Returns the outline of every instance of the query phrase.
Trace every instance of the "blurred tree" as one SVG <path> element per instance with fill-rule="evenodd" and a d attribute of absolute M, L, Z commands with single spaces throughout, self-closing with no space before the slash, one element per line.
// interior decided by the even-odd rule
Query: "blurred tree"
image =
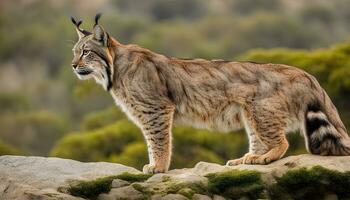
<path fill-rule="evenodd" d="M 330 28 L 331 28 L 336 20 L 336 16 L 334 11 L 331 9 L 333 8 L 325 5 L 321 5 L 309 4 L 304 7 L 303 7 L 300 12 L 301 12 L 300 17 L 301 15 L 302 20 L 306 22 L 311 24 L 316 23 L 321 23 L 325 25 Z"/>
<path fill-rule="evenodd" d="M 84 133 L 69 134 L 58 142 L 51 152 L 51 156 L 57 156 L 65 158 L 69 158 L 78 160 L 83 161 L 106 161 L 113 154 L 120 154 L 127 145 L 132 142 L 138 141 L 142 141 L 142 135 L 137 127 L 132 124 L 126 120 L 122 120 L 118 122 L 101 128 Z"/>
<path fill-rule="evenodd" d="M 206 14 L 207 10 L 207 5 L 202 2 L 203 1 L 197 0 L 156 0 L 142 1 L 142 2 L 135 0 L 117 0 L 113 2 L 121 12 L 126 13 L 132 13 L 135 15 L 140 14 L 148 16 L 158 21 L 171 19 L 176 18 L 181 18 L 189 20 L 196 19 Z"/>
<path fill-rule="evenodd" d="M 92 113 L 85 116 L 82 121 L 82 125 L 84 130 L 91 130 L 103 127 L 113 123 L 117 121 L 125 118 L 125 114 L 119 110 L 116 106 L 113 106 L 113 107 L 106 109 L 107 110 Z"/>
<path fill-rule="evenodd" d="M 282 7 L 282 5 L 281 1 L 277 0 L 234 0 L 232 4 L 232 12 L 241 14 L 242 15 L 248 15 L 258 11 L 272 11 L 277 12 L 281 11 Z"/>
<path fill-rule="evenodd" d="M 15 146 L 19 149 L 29 154 L 40 155 L 46 155 L 52 147 L 56 140 L 63 136 L 67 132 L 68 128 L 64 120 L 55 114 L 50 112 L 44 111 L 36 112 L 21 113 L 15 114 L 11 114 L 0 116 L 0 125 L 1 129 L 0 136 L 4 141 Z"/>
<path fill-rule="evenodd" d="M 312 51 L 295 50 L 285 49 L 280 49 L 264 50 L 266 49 L 251 50 L 237 58 L 241 60 L 250 60 L 260 62 L 265 62 L 286 64 L 299 67 L 314 75 L 320 82 L 323 87 L 333 96 L 340 97 L 350 92 L 350 84 L 348 79 L 350 66 L 350 44 L 345 44 L 343 45 L 337 45 L 330 48 Z"/>
<path fill-rule="evenodd" d="M 151 6 L 150 11 L 153 15 L 156 20 L 164 20 L 178 17 L 182 18 L 193 19 L 200 17 L 205 14 L 205 6 L 204 6 L 202 1 L 198 0 L 158 0 L 153 4 Z"/>
<path fill-rule="evenodd" d="M 23 95 L 15 93 L 0 93 L 0 114 L 2 114 L 10 112 L 27 111 L 29 108 L 29 103 L 25 97 Z"/>

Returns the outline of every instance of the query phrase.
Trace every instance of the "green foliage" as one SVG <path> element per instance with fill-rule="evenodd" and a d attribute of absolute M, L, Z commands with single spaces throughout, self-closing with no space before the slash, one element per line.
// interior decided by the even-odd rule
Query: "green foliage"
<path fill-rule="evenodd" d="M 0 93 L 0 113 L 15 112 L 26 110 L 29 108 L 29 104 L 26 98 L 22 95 L 14 93 Z"/>
<path fill-rule="evenodd" d="M 208 186 L 208 191 L 214 194 L 219 194 L 231 199 L 238 199 L 244 197 L 251 199 L 257 199 L 262 196 L 262 191 L 263 193 L 264 188 L 260 173 L 256 171 L 246 170 L 234 170 L 230 171 L 210 174 L 206 175 L 209 181 Z"/>
<path fill-rule="evenodd" d="M 140 169 L 142 169 L 144 165 L 148 163 L 147 147 L 144 141 L 136 141 L 138 142 L 133 142 L 128 144 L 119 155 L 114 155 L 110 157 L 109 161 L 135 167 L 135 168 Z"/>
<path fill-rule="evenodd" d="M 316 166 L 310 169 L 303 168 L 289 171 L 281 177 L 276 179 L 278 182 L 269 189 L 269 194 L 272 199 L 323 199 L 326 194 L 336 194 L 341 199 L 348 199 L 350 196 L 350 172 L 341 172 L 333 170 L 330 170 L 320 166 Z"/>
<path fill-rule="evenodd" d="M 324 49 L 312 51 L 295 50 L 287 49 L 257 50 L 252 50 L 239 57 L 240 60 L 250 60 L 260 62 L 277 63 L 286 64 L 299 67 L 314 75 L 331 95 L 338 96 L 344 95 L 344 92 L 350 92 L 350 82 L 348 78 L 350 74 L 349 70 L 350 66 L 350 44 L 345 44 L 343 45 L 337 45 L 329 49 Z"/>
<path fill-rule="evenodd" d="M 8 144 L 7 144 L 0 140 L 0 156 L 3 155 L 18 155 L 22 153 L 20 151 L 16 149 L 12 146 Z"/>
<path fill-rule="evenodd" d="M 82 161 L 108 161 L 113 154 L 118 154 L 122 153 L 123 149 L 130 143 L 138 140 L 142 140 L 142 135 L 137 127 L 126 120 L 122 120 L 114 124 L 110 125 L 103 128 L 95 130 L 85 133 L 79 133 L 69 134 L 57 143 L 53 149 L 51 155 L 65 158 L 69 158 Z"/>
<path fill-rule="evenodd" d="M 106 110 L 93 113 L 89 114 L 83 118 L 82 123 L 83 129 L 86 130 L 91 130 L 103 127 L 104 126 L 111 124 L 121 119 L 125 118 L 125 114 L 120 111 L 119 109 L 114 106 Z"/>
<path fill-rule="evenodd" d="M 50 150 L 55 142 L 65 134 L 68 128 L 65 121 L 59 116 L 54 113 L 46 111 L 38 111 L 36 112 L 29 112 L 25 113 L 11 114 L 0 116 L 0 125 L 1 129 L 0 138 L 26 152 L 38 155 L 46 155 Z"/>
<path fill-rule="evenodd" d="M 306 149 L 305 142 L 305 141 L 301 133 L 290 133 L 288 134 L 287 135 L 287 139 L 290 145 L 284 157 L 292 155 L 297 155 L 304 154 L 308 153 Z"/>
<path fill-rule="evenodd" d="M 131 183 L 136 182 L 142 182 L 146 180 L 152 176 L 153 175 L 147 174 L 133 174 L 126 172 L 119 175 L 100 178 L 90 181 L 83 181 L 68 188 L 68 192 L 74 196 L 76 196 L 91 199 L 96 199 L 100 193 L 108 193 L 111 189 L 111 185 L 113 180 L 116 179 L 121 179 L 127 181 Z"/>
<path fill-rule="evenodd" d="M 204 161 L 213 162 L 224 164 L 226 160 L 240 156 L 244 154 L 247 149 L 247 142 L 244 133 L 240 132 L 228 133 L 221 133 L 187 127 L 175 127 L 173 131 L 174 139 L 174 152 L 173 161 L 171 167 L 175 168 L 184 167 L 189 167 L 193 166 L 200 161 Z"/>

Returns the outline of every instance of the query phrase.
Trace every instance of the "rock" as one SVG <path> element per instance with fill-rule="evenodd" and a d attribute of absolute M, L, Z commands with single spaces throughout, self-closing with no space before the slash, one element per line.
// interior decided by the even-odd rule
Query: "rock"
<path fill-rule="evenodd" d="M 154 175 L 146 180 L 132 183 L 121 179 L 109 180 L 112 188 L 109 192 L 101 194 L 97 193 L 99 200 L 120 199 L 150 199 L 155 200 L 172 199 L 204 199 L 223 200 L 225 195 L 217 193 L 208 195 L 209 179 L 205 176 L 211 173 L 224 172 L 234 170 L 254 170 L 261 173 L 264 186 L 270 185 L 276 182 L 276 177 L 281 177 L 291 169 L 310 168 L 317 165 L 321 165 L 325 168 L 342 172 L 350 171 L 350 156 L 342 157 L 331 156 L 327 157 L 311 155 L 299 155 L 285 158 L 267 165 L 241 165 L 229 167 L 211 163 L 201 162 L 197 164 L 194 168 L 172 170 L 166 173 Z M 56 158 L 30 157 L 18 156 L 0 156 L 0 200 L 12 199 L 27 200 L 41 199 L 56 200 L 60 199 L 75 200 L 84 198 L 70 195 L 68 191 L 69 187 L 78 183 L 83 180 L 88 181 L 92 181 L 97 178 L 120 174 L 126 172 L 137 174 L 141 174 L 141 172 L 133 168 L 117 164 L 101 162 L 93 163 L 85 163 L 72 160 Z M 325 197 L 325 199 L 338 199 L 336 192 L 330 191 Z M 249 199 L 247 195 L 239 198 Z"/>
<path fill-rule="evenodd" d="M 243 164 L 235 166 L 224 166 L 212 163 L 202 162 L 197 163 L 195 167 L 189 170 L 194 173 L 199 175 L 204 176 L 210 173 L 213 173 L 227 171 L 234 169 L 241 170 L 254 170 L 258 171 L 262 173 L 262 178 L 266 184 L 271 184 L 275 182 L 275 177 L 280 177 L 288 171 L 292 169 L 307 168 L 311 168 L 315 166 L 319 165 L 328 169 L 335 170 L 342 172 L 346 171 L 350 171 L 350 156 L 322 156 L 307 154 L 302 154 L 304 155 L 291 156 L 281 159 L 272 163 L 268 165 L 247 165 Z"/>
<path fill-rule="evenodd" d="M 160 199 L 163 200 L 187 200 L 189 199 L 184 196 L 179 194 L 169 194 L 164 196 Z"/>
<path fill-rule="evenodd" d="M 151 197 L 151 200 L 161 200 L 162 199 L 162 195 L 158 194 L 154 195 Z"/>
<path fill-rule="evenodd" d="M 85 163 L 67 159 L 36 157 L 12 156 L 0 156 L 0 199 L 4 200 L 9 199 L 51 199 L 82 199 L 56 191 L 60 187 L 67 187 L 72 183 L 82 180 L 89 180 L 112 175 L 120 174 L 124 172 L 137 173 L 141 172 L 133 168 L 117 164 L 103 162 L 89 163 Z"/>
<path fill-rule="evenodd" d="M 329 194 L 325 196 L 324 199 L 325 200 L 338 200 L 339 199 L 337 195 L 335 194 Z"/>
<path fill-rule="evenodd" d="M 212 198 L 206 195 L 198 194 L 194 194 L 192 197 L 193 200 L 212 200 Z"/>
<path fill-rule="evenodd" d="M 109 200 L 122 199 L 135 200 L 142 199 L 142 198 L 144 195 L 140 192 L 136 190 L 131 186 L 125 186 L 127 187 L 115 188 L 111 189 L 111 191 L 107 194 L 103 194 L 99 195 L 98 200 Z"/>
<path fill-rule="evenodd" d="M 147 193 L 159 193 L 163 194 L 172 193 L 176 193 L 187 196 L 191 196 L 195 193 L 200 192 L 201 188 L 206 188 L 208 180 L 204 177 L 189 171 L 182 170 L 182 171 L 177 170 L 176 172 L 172 171 L 166 174 L 157 174 L 153 176 L 143 183 L 137 183 L 132 185 L 139 189 L 137 190 Z"/>
<path fill-rule="evenodd" d="M 114 179 L 112 182 L 112 186 L 110 187 L 115 188 L 119 188 L 121 187 L 130 185 L 130 183 L 126 181 L 119 179 Z"/>
<path fill-rule="evenodd" d="M 225 200 L 225 198 L 219 195 L 214 195 L 213 198 L 213 200 Z"/>

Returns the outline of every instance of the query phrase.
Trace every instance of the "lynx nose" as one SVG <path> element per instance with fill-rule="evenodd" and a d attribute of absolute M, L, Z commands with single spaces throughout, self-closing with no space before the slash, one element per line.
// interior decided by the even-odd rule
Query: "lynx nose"
<path fill-rule="evenodd" d="M 78 65 L 74 63 L 72 63 L 72 67 L 75 69 L 76 69 Z"/>

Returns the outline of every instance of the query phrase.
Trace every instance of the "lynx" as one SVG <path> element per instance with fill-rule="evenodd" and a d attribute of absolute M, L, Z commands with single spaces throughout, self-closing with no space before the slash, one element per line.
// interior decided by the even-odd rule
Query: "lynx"
<path fill-rule="evenodd" d="M 160 173 L 168 171 L 172 150 L 172 135 L 171 131 L 173 123 L 190 125 L 195 127 L 213 129 L 220 131 L 231 131 L 245 128 L 249 141 L 249 152 L 240 158 L 228 161 L 226 165 L 251 164 L 267 164 L 279 159 L 284 155 L 289 146 L 286 136 L 288 132 L 300 131 L 304 135 L 306 147 L 310 153 L 324 156 L 333 155 L 350 155 L 350 139 L 334 105 L 329 97 L 314 77 L 304 71 L 294 67 L 281 64 L 261 64 L 250 62 L 232 62 L 221 60 L 189 59 L 183 59 L 161 55 L 135 45 L 123 45 L 109 35 L 98 22 L 101 15 L 96 15 L 92 33 L 80 28 L 82 21 L 77 21 L 72 17 L 79 39 L 73 49 L 74 57 L 72 63 L 73 70 L 80 80 L 92 78 L 111 94 L 116 103 L 142 131 L 148 147 L 149 163 L 142 168 L 145 173 Z"/>

